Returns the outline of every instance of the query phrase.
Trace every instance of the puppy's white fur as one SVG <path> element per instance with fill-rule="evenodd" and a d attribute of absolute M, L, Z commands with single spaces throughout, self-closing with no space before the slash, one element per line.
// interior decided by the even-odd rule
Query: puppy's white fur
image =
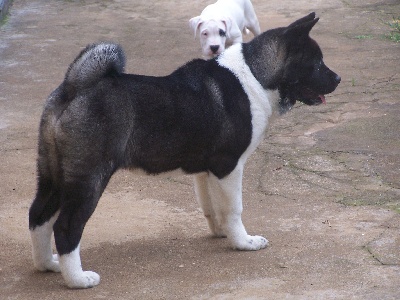
<path fill-rule="evenodd" d="M 249 0 L 218 0 L 216 3 L 208 5 L 199 16 L 190 19 L 189 24 L 193 31 L 195 38 L 198 31 L 199 33 L 202 52 L 205 57 L 210 58 L 221 53 L 229 46 L 243 41 L 242 33 L 247 32 L 247 29 L 251 31 L 255 37 L 261 33 L 259 23 L 252 4 Z"/>

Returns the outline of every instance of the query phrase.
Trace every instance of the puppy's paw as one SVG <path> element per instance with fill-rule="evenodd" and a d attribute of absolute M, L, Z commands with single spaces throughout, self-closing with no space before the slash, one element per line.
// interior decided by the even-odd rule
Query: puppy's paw
<path fill-rule="evenodd" d="M 268 246 L 268 240 L 261 236 L 255 236 L 247 235 L 245 238 L 239 241 L 235 241 L 233 247 L 238 250 L 250 251 L 259 250 Z"/>
<path fill-rule="evenodd" d="M 79 289 L 90 288 L 95 286 L 99 284 L 100 282 L 100 277 L 97 273 L 90 271 L 83 271 L 78 274 L 74 274 L 74 278 L 65 278 L 67 284 L 69 288 Z"/>

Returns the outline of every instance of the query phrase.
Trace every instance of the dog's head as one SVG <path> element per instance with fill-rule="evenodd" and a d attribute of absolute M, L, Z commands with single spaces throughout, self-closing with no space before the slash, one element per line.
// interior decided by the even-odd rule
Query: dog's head
<path fill-rule="evenodd" d="M 195 39 L 197 33 L 199 33 L 202 50 L 203 55 L 208 58 L 211 58 L 221 53 L 225 50 L 225 45 L 226 39 L 228 35 L 231 22 L 229 18 L 224 18 L 220 20 L 208 19 L 204 19 L 200 15 L 189 20 L 189 24 L 192 29 L 194 33 Z"/>
<path fill-rule="evenodd" d="M 319 19 L 315 17 L 315 13 L 312 13 L 296 21 L 287 27 L 274 29 L 263 33 L 260 37 L 255 39 L 243 47 L 243 52 L 246 60 L 255 76 L 264 87 L 270 89 L 278 89 L 280 96 L 280 109 L 281 113 L 288 111 L 295 104 L 297 100 L 308 105 L 317 105 L 325 102 L 325 95 L 334 91 L 340 82 L 341 78 L 324 64 L 322 52 L 316 41 L 309 37 L 309 32 Z"/>

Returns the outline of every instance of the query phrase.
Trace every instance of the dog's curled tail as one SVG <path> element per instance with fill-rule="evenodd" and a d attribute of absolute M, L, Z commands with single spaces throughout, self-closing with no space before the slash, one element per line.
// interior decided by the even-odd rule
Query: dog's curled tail
<path fill-rule="evenodd" d="M 123 72 L 125 65 L 125 55 L 121 46 L 117 44 L 104 42 L 89 45 L 83 50 L 69 67 L 64 81 L 68 86 L 77 90 L 89 87 L 105 76 L 114 76 Z"/>

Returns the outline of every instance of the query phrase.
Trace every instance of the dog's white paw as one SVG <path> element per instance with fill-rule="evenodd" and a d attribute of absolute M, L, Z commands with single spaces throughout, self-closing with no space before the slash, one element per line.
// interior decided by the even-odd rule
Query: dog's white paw
<path fill-rule="evenodd" d="M 95 286 L 99 284 L 100 282 L 100 277 L 97 273 L 90 271 L 83 271 L 77 274 L 76 274 L 71 278 L 65 278 L 67 286 L 70 288 L 79 289 L 90 288 Z"/>
<path fill-rule="evenodd" d="M 268 240 L 261 236 L 254 236 L 248 235 L 243 239 L 239 241 L 235 241 L 233 247 L 238 250 L 251 251 L 258 250 L 264 248 L 268 246 Z"/>
<path fill-rule="evenodd" d="M 221 227 L 215 218 L 216 217 L 206 216 L 205 216 L 207 221 L 213 237 L 220 238 L 226 238 L 227 236 L 223 231 Z"/>
<path fill-rule="evenodd" d="M 227 236 L 222 230 L 221 228 L 215 228 L 211 229 L 212 236 L 216 238 L 226 238 Z"/>
<path fill-rule="evenodd" d="M 90 271 L 83 271 L 82 269 L 80 255 L 80 246 L 79 244 L 73 251 L 68 254 L 60 255 L 60 261 L 61 273 L 66 283 L 69 288 L 80 289 L 89 288 L 98 285 L 100 282 L 100 277 L 97 273 Z"/>
<path fill-rule="evenodd" d="M 212 232 L 212 236 L 216 238 L 225 238 L 228 236 L 221 231 L 218 232 Z"/>
<path fill-rule="evenodd" d="M 53 258 L 51 262 L 49 262 L 49 264 L 47 268 L 49 271 L 56 272 L 61 272 L 59 261 L 58 255 L 57 254 L 53 254 Z"/>
<path fill-rule="evenodd" d="M 37 270 L 44 272 L 50 271 L 55 272 L 61 272 L 61 271 L 57 254 L 53 254 L 51 258 L 47 260 L 36 262 L 36 260 L 34 264 Z"/>

